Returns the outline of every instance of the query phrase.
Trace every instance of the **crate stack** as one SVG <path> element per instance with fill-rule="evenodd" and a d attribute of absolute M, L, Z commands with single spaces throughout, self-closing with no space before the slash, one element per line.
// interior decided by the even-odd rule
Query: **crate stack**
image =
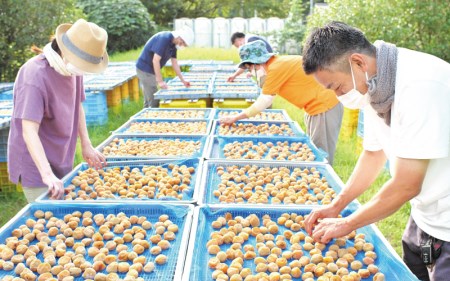
<path fill-rule="evenodd" d="M 180 81 L 178 77 L 176 77 L 167 81 L 168 89 L 160 90 L 155 94 L 155 98 L 160 100 L 160 108 L 184 108 L 188 107 L 195 108 L 205 108 L 209 107 L 218 108 L 245 108 L 251 105 L 260 94 L 260 90 L 252 79 L 248 78 L 243 75 L 239 77 L 233 82 L 228 82 L 227 78 L 233 74 L 236 69 L 231 61 L 190 61 L 190 72 L 182 73 L 187 81 L 191 82 L 191 87 L 185 87 Z"/>
<path fill-rule="evenodd" d="M 9 199 L 18 193 L 22 192 L 21 186 L 13 183 L 9 181 L 9 176 L 7 166 L 7 154 L 8 140 L 10 128 L 10 123 L 12 114 L 13 102 L 13 83 L 0 83 L 0 198 L 5 198 Z"/>
<path fill-rule="evenodd" d="M 350 109 L 345 107 L 344 110 L 342 122 L 339 136 L 342 138 L 349 138 L 353 136 L 356 132 L 356 130 L 358 126 L 359 110 L 357 109 Z"/>
<path fill-rule="evenodd" d="M 86 75 L 84 78 L 84 84 L 86 95 L 86 99 L 83 104 L 86 116 L 87 125 L 102 125 L 106 123 L 108 119 L 108 109 L 118 113 L 122 111 L 122 104 L 126 104 L 131 100 L 139 100 L 140 91 L 139 88 L 139 82 L 136 75 L 135 64 L 132 62 L 125 62 L 121 63 L 110 63 L 110 64 L 105 72 L 101 74 Z"/>

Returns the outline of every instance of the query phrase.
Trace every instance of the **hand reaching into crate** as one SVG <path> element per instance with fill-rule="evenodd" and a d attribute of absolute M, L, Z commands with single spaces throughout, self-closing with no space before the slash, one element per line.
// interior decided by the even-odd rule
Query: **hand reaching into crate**
<path fill-rule="evenodd" d="M 64 187 L 63 182 L 52 173 L 46 177 L 43 177 L 43 181 L 48 187 L 51 199 L 55 199 L 57 200 L 62 198 L 64 194 Z"/>
<path fill-rule="evenodd" d="M 222 117 L 219 119 L 220 123 L 220 124 L 225 125 L 231 125 L 237 121 L 238 120 L 237 117 L 239 115 L 231 115 Z"/>
<path fill-rule="evenodd" d="M 87 162 L 89 166 L 94 168 L 96 169 L 100 169 L 104 167 L 106 167 L 106 159 L 104 155 L 98 151 L 94 149 L 90 143 L 82 146 L 82 153 L 83 159 Z"/>

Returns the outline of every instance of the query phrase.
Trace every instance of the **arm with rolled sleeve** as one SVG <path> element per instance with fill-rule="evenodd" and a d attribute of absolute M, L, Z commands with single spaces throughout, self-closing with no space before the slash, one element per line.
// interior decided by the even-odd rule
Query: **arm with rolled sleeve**
<path fill-rule="evenodd" d="M 94 167 L 96 169 L 100 169 L 106 166 L 106 160 L 103 154 L 96 150 L 95 150 L 90 141 L 86 124 L 84 111 L 83 106 L 80 105 L 79 115 L 78 130 L 78 135 L 80 139 L 83 159 L 87 162 L 90 167 Z"/>

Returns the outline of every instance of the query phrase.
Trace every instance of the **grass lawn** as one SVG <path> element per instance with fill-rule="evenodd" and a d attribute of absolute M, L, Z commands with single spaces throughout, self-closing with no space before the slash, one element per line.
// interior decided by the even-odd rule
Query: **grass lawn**
<path fill-rule="evenodd" d="M 89 133 L 92 143 L 95 147 L 108 137 L 110 133 L 119 127 L 128 120 L 130 116 L 142 109 L 142 100 L 127 103 L 116 114 L 113 110 L 109 110 L 108 123 L 103 126 L 93 126 L 89 127 Z M 357 150 L 357 137 L 353 135 L 350 139 L 339 139 L 333 167 L 338 175 L 344 182 L 348 179 L 356 163 L 358 157 Z M 400 256 L 402 254 L 401 245 L 401 236 L 409 215 L 409 203 L 394 214 L 376 224 Z M 178 52 L 178 59 L 182 60 L 193 59 L 233 60 L 236 63 L 239 59 L 236 49 L 232 48 L 226 50 L 218 49 L 203 49 L 187 48 Z M 20 210 L 27 203 L 22 195 L 18 195 L 8 200 L 0 199 L 0 227 L 4 224 Z M 303 119 L 303 112 L 278 96 L 274 101 L 273 108 L 286 109 L 290 116 L 305 130 Z M 357 199 L 363 204 L 369 200 L 389 177 L 388 173 L 386 172 L 379 176 L 375 183 L 362 195 Z M 111 61 L 131 61 L 136 60 L 140 53 L 140 49 L 111 56 Z M 75 165 L 82 161 L 80 148 L 78 145 L 75 160 Z"/>

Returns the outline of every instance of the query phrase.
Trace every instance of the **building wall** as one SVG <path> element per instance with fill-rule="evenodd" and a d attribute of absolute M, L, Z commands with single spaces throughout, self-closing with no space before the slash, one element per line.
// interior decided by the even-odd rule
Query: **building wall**
<path fill-rule="evenodd" d="M 238 17 L 229 19 L 220 17 L 212 19 L 201 17 L 193 19 L 185 18 L 176 19 L 174 23 L 175 30 L 185 25 L 191 27 L 194 31 L 195 36 L 194 45 L 198 47 L 230 48 L 231 44 L 230 40 L 231 36 L 234 32 L 239 32 L 255 34 L 266 38 L 276 51 L 277 47 L 271 36 L 267 38 L 265 34 L 279 30 L 283 28 L 285 20 L 275 17 L 264 19 L 256 17 L 248 19 Z"/>

